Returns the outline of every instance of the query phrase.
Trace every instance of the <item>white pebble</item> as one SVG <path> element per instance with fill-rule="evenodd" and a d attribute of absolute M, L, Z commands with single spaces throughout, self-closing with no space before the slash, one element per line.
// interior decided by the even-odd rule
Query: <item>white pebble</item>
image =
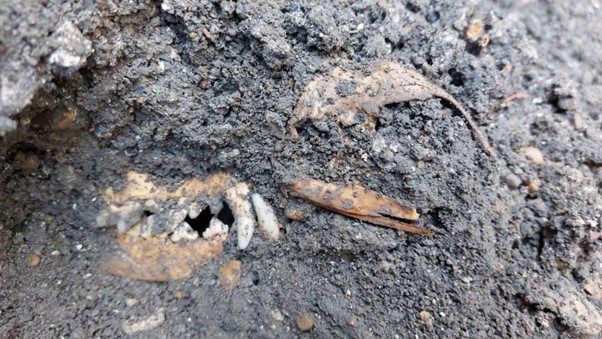
<path fill-rule="evenodd" d="M 521 154 L 524 159 L 528 162 L 539 165 L 544 163 L 545 162 L 544 157 L 540 150 L 536 148 L 532 147 L 526 147 L 522 149 L 521 150 Z"/>
<path fill-rule="evenodd" d="M 276 309 L 271 311 L 271 315 L 274 319 L 278 321 L 282 321 L 284 320 L 284 316 L 282 314 L 279 310 Z"/>
<path fill-rule="evenodd" d="M 251 199 L 256 213 L 260 229 L 268 240 L 278 240 L 280 236 L 280 226 L 278 222 L 277 218 L 272 207 L 259 195 L 259 194 L 255 193 L 251 195 Z"/>
<path fill-rule="evenodd" d="M 165 320 L 165 314 L 163 308 L 159 308 L 156 313 L 141 319 L 129 319 L 125 321 L 122 327 L 123 331 L 127 334 L 132 334 L 143 331 L 149 330 L 157 327 L 161 325 Z"/>

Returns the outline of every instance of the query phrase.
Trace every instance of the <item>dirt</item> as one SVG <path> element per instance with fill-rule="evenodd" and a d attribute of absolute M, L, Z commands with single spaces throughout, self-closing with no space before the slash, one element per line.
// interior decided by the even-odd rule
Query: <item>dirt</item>
<path fill-rule="evenodd" d="M 602 49 L 601 1 L 429 1 L 425 0 L 336 2 L 228 1 L 52 1 L 43 3 L 0 1 L 0 157 L 0 337 L 19 338 L 138 336 L 148 338 L 179 337 L 477 337 L 596 337 L 602 332 L 602 301 L 596 287 L 602 285 L 602 228 Z M 102 263 L 118 249 L 114 227 L 97 227 L 96 218 L 107 207 L 101 196 L 107 188 L 124 189 L 129 171 L 147 173 L 156 182 L 176 189 L 183 181 L 223 171 L 248 184 L 274 206 L 284 228 L 278 242 L 254 236 L 246 250 L 239 250 L 235 235 L 228 236 L 220 258 L 208 261 L 186 279 L 157 283 L 117 277 L 102 269 Z M 288 126 L 303 90 L 310 82 L 346 65 L 365 72 L 379 59 L 402 64 L 450 94 L 470 114 L 497 153 L 497 160 L 489 157 L 474 139 L 466 121 L 450 105 L 436 98 L 382 105 L 372 131 L 363 127 L 361 111 L 355 124 L 343 125 L 333 115 L 297 123 L 298 140 L 291 138 Z M 281 190 L 300 178 L 312 178 L 338 184 L 355 183 L 417 209 L 421 216 L 415 225 L 435 232 L 432 238 L 380 227 L 317 208 Z M 240 262 L 240 280 L 226 289 L 220 282 L 220 267 L 233 260 Z M 286 209 L 294 210 L 305 217 L 296 221 L 285 217 Z M 344 96 L 354 85 L 346 82 L 336 89 Z M 312 322 L 298 326 L 299 316 Z"/>

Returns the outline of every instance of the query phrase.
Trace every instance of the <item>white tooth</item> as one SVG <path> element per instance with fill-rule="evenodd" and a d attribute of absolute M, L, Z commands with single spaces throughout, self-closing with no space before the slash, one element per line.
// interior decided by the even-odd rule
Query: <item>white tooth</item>
<path fill-rule="evenodd" d="M 268 240 L 278 240 L 280 236 L 280 225 L 273 209 L 259 194 L 255 193 L 251 195 L 251 199 L 258 219 L 259 228 Z"/>
<path fill-rule="evenodd" d="M 189 208 L 188 217 L 191 219 L 195 219 L 199 216 L 202 211 L 202 209 L 200 205 L 198 203 L 194 202 L 190 204 Z"/>
<path fill-rule="evenodd" d="M 225 192 L 225 197 L 235 219 L 233 226 L 237 230 L 238 240 L 238 245 L 240 249 L 245 249 L 249 244 L 254 232 L 255 222 L 251 203 L 248 199 L 249 187 L 246 183 L 239 183 Z"/>
<path fill-rule="evenodd" d="M 198 238 L 199 236 L 197 232 L 193 230 L 191 226 L 186 222 L 182 222 L 174 231 L 172 234 L 170 239 L 174 242 L 177 242 L 181 240 L 194 240 Z"/>
<path fill-rule="evenodd" d="M 202 234 L 203 238 L 209 240 L 217 236 L 223 236 L 221 235 L 227 236 L 229 229 L 228 225 L 224 224 L 223 222 L 218 219 L 214 217 L 210 221 L 209 227 Z"/>
<path fill-rule="evenodd" d="M 175 231 L 181 224 L 185 219 L 188 213 L 189 212 L 185 209 L 180 209 L 182 210 L 172 210 L 168 212 L 168 226 L 171 227 L 167 230 L 170 232 L 175 232 Z"/>

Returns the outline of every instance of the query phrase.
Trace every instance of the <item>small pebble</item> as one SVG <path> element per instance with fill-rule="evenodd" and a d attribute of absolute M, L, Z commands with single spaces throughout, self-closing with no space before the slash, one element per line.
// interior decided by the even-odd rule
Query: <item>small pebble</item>
<path fill-rule="evenodd" d="M 472 20 L 466 31 L 466 35 L 468 39 L 474 42 L 475 42 L 480 38 L 483 33 L 485 25 L 484 25 L 483 21 L 476 19 Z"/>
<path fill-rule="evenodd" d="M 539 165 L 544 163 L 544 159 L 543 155 L 539 149 L 532 147 L 526 147 L 521 149 L 521 156 L 527 161 L 531 163 Z"/>
<path fill-rule="evenodd" d="M 38 158 L 34 155 L 28 155 L 22 152 L 17 152 L 14 159 L 16 164 L 22 168 L 26 170 L 31 171 L 36 169 L 40 166 L 40 162 Z"/>
<path fill-rule="evenodd" d="M 180 290 L 176 290 L 174 294 L 175 298 L 178 299 L 183 299 L 187 297 L 188 296 L 185 292 Z"/>
<path fill-rule="evenodd" d="M 29 258 L 28 262 L 28 266 L 33 268 L 39 266 L 41 259 L 40 255 L 34 254 L 32 254 Z"/>
<path fill-rule="evenodd" d="M 307 312 L 305 312 L 296 317 L 296 322 L 297 326 L 301 331 L 305 332 L 310 330 L 314 327 L 315 323 L 315 317 L 311 314 Z"/>
<path fill-rule="evenodd" d="M 56 121 L 53 126 L 53 129 L 58 130 L 62 130 L 70 128 L 74 123 L 76 121 L 77 113 L 76 111 L 70 110 L 69 111 L 63 112 L 60 120 Z"/>
<path fill-rule="evenodd" d="M 52 256 L 56 256 L 60 255 L 60 251 L 56 250 L 52 252 L 51 253 Z"/>
<path fill-rule="evenodd" d="M 430 326 L 432 325 L 433 321 L 433 319 L 431 313 L 427 311 L 424 310 L 419 313 L 419 314 L 422 321 L 426 324 Z"/>
<path fill-rule="evenodd" d="M 127 334 L 130 335 L 138 332 L 145 331 L 155 328 L 161 325 L 165 320 L 165 312 L 163 308 L 159 308 L 155 313 L 143 318 L 131 318 L 125 321 L 122 326 L 123 331 Z"/>
<path fill-rule="evenodd" d="M 537 183 L 533 182 L 529 182 L 527 186 L 529 194 L 534 194 L 538 192 L 538 187 Z"/>
<path fill-rule="evenodd" d="M 219 270 L 219 279 L 225 291 L 231 291 L 235 289 L 241 277 L 241 262 L 238 260 L 232 260 L 227 263 L 222 265 Z"/>
<path fill-rule="evenodd" d="M 602 279 L 598 278 L 590 278 L 592 279 L 587 279 L 584 284 L 584 290 L 595 298 L 599 300 L 602 300 Z"/>
<path fill-rule="evenodd" d="M 351 316 L 351 317 L 349 321 L 349 325 L 353 327 L 357 327 L 357 326 L 359 322 L 359 318 L 355 315 Z"/>
<path fill-rule="evenodd" d="M 295 220 L 302 220 L 307 217 L 307 215 L 306 211 L 292 207 L 287 207 L 285 210 L 285 214 L 288 219 Z"/>
<path fill-rule="evenodd" d="M 279 321 L 283 321 L 284 319 L 284 317 L 282 313 L 278 310 L 273 310 L 271 311 L 271 315 L 275 320 Z"/>
<path fill-rule="evenodd" d="M 574 128 L 577 130 L 582 130 L 584 126 L 583 125 L 583 120 L 580 113 L 576 112 L 575 114 L 574 112 L 573 118 Z"/>
<path fill-rule="evenodd" d="M 505 175 L 505 180 L 508 187 L 508 188 L 512 189 L 516 189 L 521 185 L 522 181 L 518 176 L 512 173 Z"/>

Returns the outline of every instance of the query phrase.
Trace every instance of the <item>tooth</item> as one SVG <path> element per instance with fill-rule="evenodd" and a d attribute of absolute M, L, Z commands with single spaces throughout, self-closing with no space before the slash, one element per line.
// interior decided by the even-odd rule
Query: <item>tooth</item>
<path fill-rule="evenodd" d="M 198 238 L 199 236 L 197 232 L 193 230 L 191 226 L 186 222 L 181 222 L 179 226 L 175 229 L 170 238 L 173 242 L 177 242 L 181 240 L 194 240 Z"/>
<path fill-rule="evenodd" d="M 251 195 L 251 199 L 258 219 L 259 228 L 268 240 L 278 240 L 280 236 L 280 226 L 278 222 L 277 218 L 272 207 L 271 207 L 259 194 L 255 193 Z"/>
<path fill-rule="evenodd" d="M 202 211 L 202 209 L 200 205 L 198 203 L 194 202 L 190 204 L 189 208 L 188 217 L 191 219 L 195 219 L 199 216 Z"/>
<path fill-rule="evenodd" d="M 217 236 L 223 236 L 221 235 L 227 236 L 229 228 L 228 226 L 218 219 L 214 217 L 210 221 L 209 227 L 202 234 L 203 238 L 209 240 Z"/>
<path fill-rule="evenodd" d="M 245 249 L 249 244 L 254 232 L 255 225 L 255 221 L 252 209 L 252 205 L 248 199 L 249 187 L 246 183 L 238 183 L 233 187 L 225 191 L 225 196 L 226 200 L 232 211 L 235 221 L 232 227 L 236 228 L 238 237 L 238 247 L 241 249 Z"/>

